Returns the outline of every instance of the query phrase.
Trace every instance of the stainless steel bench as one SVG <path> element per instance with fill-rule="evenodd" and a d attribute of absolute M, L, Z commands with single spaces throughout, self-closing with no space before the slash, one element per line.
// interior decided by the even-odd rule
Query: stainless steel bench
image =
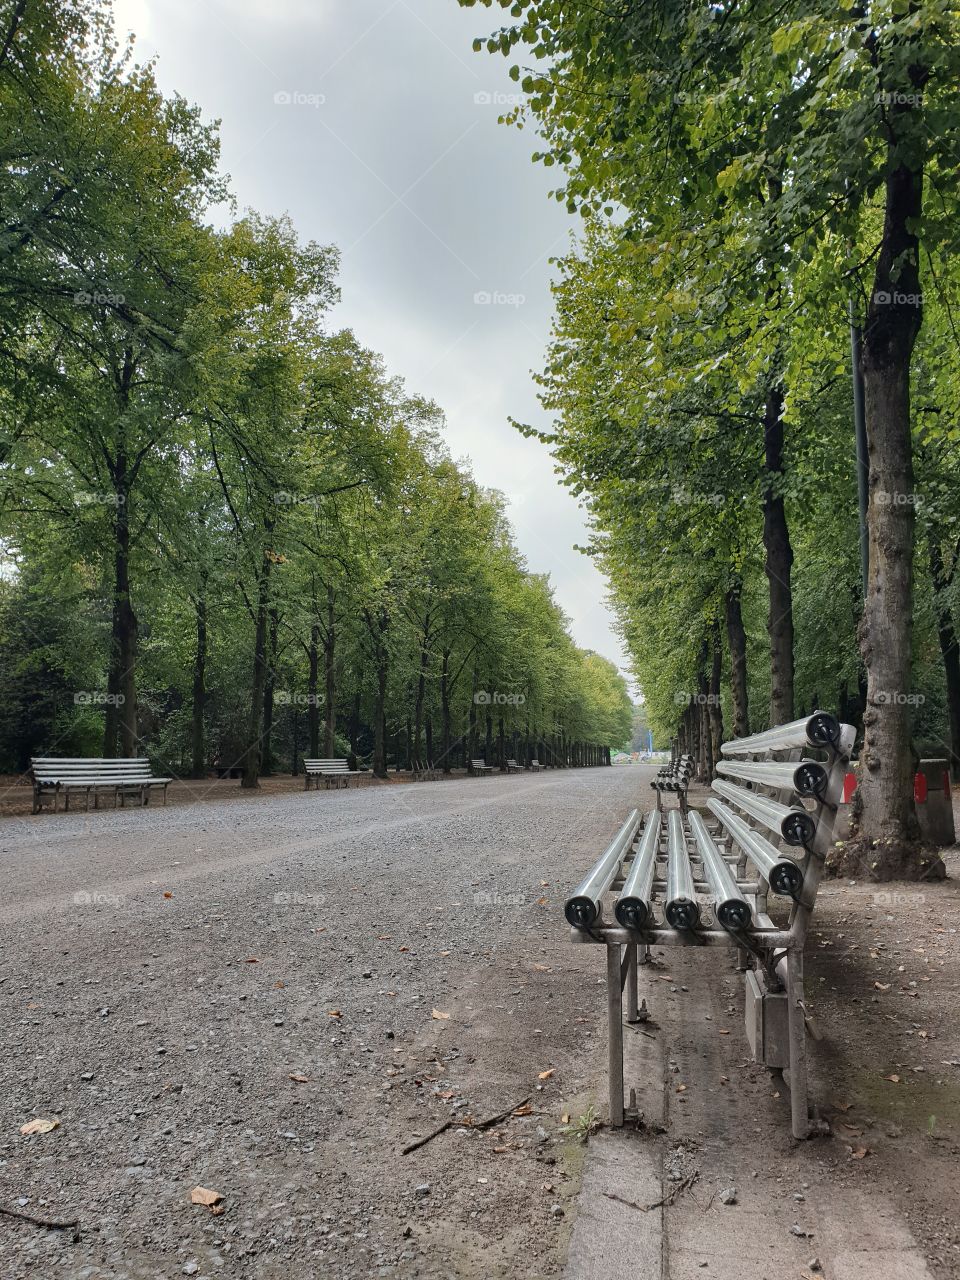
<path fill-rule="evenodd" d="M 803 949 L 841 795 L 856 730 L 821 711 L 770 731 L 725 744 L 708 808 L 711 826 L 700 812 L 662 814 L 659 807 L 642 818 L 636 809 L 564 907 L 575 943 L 600 943 L 607 947 L 610 1119 L 617 1126 L 637 1108 L 624 1105 L 622 1008 L 624 987 L 627 992 L 627 1021 L 638 1022 L 638 966 L 649 959 L 650 946 L 729 947 L 745 975 L 745 1028 L 756 1060 L 782 1072 L 790 1090 L 792 1127 L 795 1138 L 808 1137 L 813 1122 L 808 1109 L 803 982 Z M 790 901 L 787 927 L 778 926 L 767 912 L 770 892 Z"/>

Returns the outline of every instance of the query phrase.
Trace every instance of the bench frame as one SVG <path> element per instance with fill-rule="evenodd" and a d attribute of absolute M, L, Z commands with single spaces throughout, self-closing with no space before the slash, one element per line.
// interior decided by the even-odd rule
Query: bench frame
<path fill-rule="evenodd" d="M 325 789 L 329 790 L 331 786 L 348 788 L 352 782 L 362 785 L 369 782 L 372 775 L 358 770 L 350 770 L 347 758 L 304 758 L 305 790 L 310 790 L 311 778 L 317 791 L 322 780 Z"/>
<path fill-rule="evenodd" d="M 736 935 L 716 925 L 689 932 L 675 930 L 665 924 L 635 931 L 599 920 L 589 929 L 571 928 L 572 941 L 579 944 L 602 944 L 606 949 L 610 1125 L 622 1126 L 626 1117 L 639 1118 L 633 1089 L 627 1106 L 624 1100 L 623 1025 L 623 994 L 626 989 L 627 1023 L 640 1023 L 648 1015 L 638 1006 L 638 971 L 641 964 L 650 962 L 650 947 L 680 946 L 723 947 L 737 950 L 737 970 L 745 974 L 745 985 L 752 973 L 755 992 L 758 976 L 766 980 L 759 987 L 760 999 L 785 991 L 788 1035 L 788 1066 L 782 1071 L 790 1092 L 792 1133 L 796 1139 L 806 1138 L 820 1123 L 809 1112 L 805 1037 L 808 1018 L 803 999 L 803 951 L 826 856 L 833 844 L 835 819 L 842 796 L 843 782 L 855 738 L 855 728 L 841 724 L 839 739 L 828 752 L 826 789 L 809 812 L 816 818 L 816 832 L 800 862 L 804 875 L 802 891 L 792 904 L 788 928 L 777 928 L 766 914 L 766 895 L 769 887 L 758 871 L 756 884 L 740 884 L 754 908 L 757 926 L 747 933 Z M 737 880 L 741 883 L 746 867 L 746 855 L 732 850 L 721 829 L 725 860 L 737 859 Z M 778 759 L 799 758 L 802 749 L 776 750 Z M 623 864 L 611 887 L 614 891 L 624 883 Z M 747 758 L 766 757 L 768 752 L 759 746 Z M 727 745 L 732 754 L 744 754 L 735 740 Z M 766 786 L 757 794 L 768 794 L 773 788 Z"/>
<path fill-rule="evenodd" d="M 53 798 L 53 811 L 57 812 L 60 794 L 64 796 L 64 812 L 68 812 L 71 792 L 83 792 L 85 796 L 85 809 L 89 810 L 92 791 L 95 810 L 98 806 L 100 792 L 114 792 L 115 807 L 125 807 L 126 797 L 138 797 L 141 807 L 147 807 L 152 787 L 162 787 L 164 806 L 167 802 L 167 788 L 173 779 L 153 777 L 149 760 L 144 757 L 91 758 L 75 757 L 35 757 L 31 760 L 30 775 L 33 793 L 32 814 L 42 812 L 44 799 Z"/>
<path fill-rule="evenodd" d="M 493 775 L 494 771 L 493 766 L 489 765 L 482 758 L 471 758 L 469 764 L 469 772 L 471 776 L 485 777 Z"/>

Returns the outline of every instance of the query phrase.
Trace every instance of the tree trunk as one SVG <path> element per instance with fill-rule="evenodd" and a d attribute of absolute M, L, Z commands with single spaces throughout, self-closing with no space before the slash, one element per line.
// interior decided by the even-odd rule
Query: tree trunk
<path fill-rule="evenodd" d="M 264 712 L 262 758 L 262 776 L 271 776 L 274 771 L 274 763 L 272 753 L 272 732 L 273 728 L 279 620 L 276 608 L 271 608 L 269 612 L 268 662 L 266 680 L 264 690 Z"/>
<path fill-rule="evenodd" d="M 712 667 L 709 694 L 709 715 L 711 746 L 710 755 L 710 781 L 716 776 L 716 766 L 720 758 L 720 750 L 723 740 L 723 719 L 720 692 L 722 676 L 722 648 L 721 629 L 719 621 L 715 621 L 712 631 Z"/>
<path fill-rule="evenodd" d="M 922 213 L 922 171 L 912 170 L 898 153 L 898 123 L 912 107 L 895 103 L 886 108 L 890 131 L 883 232 L 864 334 L 862 361 L 869 468 L 868 540 L 869 565 L 866 601 L 860 627 L 860 643 L 868 680 L 860 779 L 862 858 L 870 875 L 881 880 L 929 875 L 932 864 L 921 860 L 914 802 L 909 695 L 911 666 L 914 529 L 914 486 L 909 389 L 911 357 L 922 319 L 916 229 Z"/>
<path fill-rule="evenodd" d="M 951 740 L 950 761 L 951 775 L 955 781 L 960 777 L 960 647 L 950 608 L 943 594 L 950 585 L 946 577 L 941 550 L 932 531 L 928 531 L 930 567 L 934 590 L 939 642 L 944 664 L 948 714 Z"/>
<path fill-rule="evenodd" d="M 324 747 L 326 758 L 333 758 L 335 753 L 336 709 L 336 673 L 335 669 L 336 649 L 336 628 L 335 597 L 334 588 L 327 586 L 327 616 L 324 640 L 325 708 Z"/>
<path fill-rule="evenodd" d="M 192 692 L 192 751 L 191 778 L 199 779 L 206 776 L 205 704 L 206 699 L 205 675 L 207 651 L 207 605 L 203 591 L 205 583 L 201 584 L 201 593 L 195 602 L 196 642 Z"/>
<path fill-rule="evenodd" d="M 741 602 L 741 584 L 737 583 L 727 591 L 725 598 L 726 629 L 731 668 L 731 694 L 734 722 L 732 735 L 736 738 L 750 736 L 747 672 L 746 636 L 743 622 Z"/>
<path fill-rule="evenodd" d="M 386 700 L 388 672 L 386 659 L 382 654 L 377 663 L 377 688 L 374 712 L 374 748 L 372 766 L 374 775 L 380 778 L 387 778 L 386 753 Z"/>
<path fill-rule="evenodd" d="M 450 649 L 445 649 L 442 656 L 442 663 L 440 687 L 441 699 L 441 721 L 443 764 L 443 772 L 448 775 L 451 771 L 451 714 L 449 694 L 449 667 Z"/>
<path fill-rule="evenodd" d="M 792 720 L 794 716 L 793 624 L 791 574 L 793 555 L 786 518 L 782 488 L 784 476 L 783 463 L 784 430 L 783 423 L 783 388 L 779 386 L 769 388 L 765 403 L 764 423 L 763 539 L 765 550 L 765 567 L 769 593 L 768 632 L 770 644 L 771 686 L 769 722 L 771 727 Z"/>
<path fill-rule="evenodd" d="M 267 677 L 267 630 L 271 561 L 265 549 L 259 575 L 255 624 L 253 669 L 247 746 L 243 758 L 243 772 L 241 783 L 242 789 L 256 789 L 259 785 L 261 750 L 261 733 L 263 721 L 264 699 Z"/>
<path fill-rule="evenodd" d="M 307 710 L 308 732 L 308 750 L 310 758 L 319 758 L 319 655 L 320 628 L 316 620 L 311 627 L 308 655 L 308 705 Z"/>
<path fill-rule="evenodd" d="M 425 645 L 421 648 L 418 678 L 416 692 L 414 718 L 414 741 L 413 754 L 419 768 L 423 762 L 423 748 L 422 744 L 424 708 L 427 670 L 429 658 L 428 651 Z"/>

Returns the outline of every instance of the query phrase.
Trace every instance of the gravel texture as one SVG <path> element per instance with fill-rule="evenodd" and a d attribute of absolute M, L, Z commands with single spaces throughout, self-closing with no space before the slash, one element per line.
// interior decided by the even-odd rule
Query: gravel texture
<path fill-rule="evenodd" d="M 594 948 L 570 948 L 561 901 L 635 803 L 647 804 L 649 769 L 571 771 L 333 792 L 228 797 L 161 808 L 7 817 L 0 824 L 0 1208 L 44 1219 L 80 1222 L 80 1237 L 0 1215 L 0 1273 L 5 1278 L 61 1276 L 74 1280 L 174 1277 L 551 1276 L 561 1271 L 583 1148 L 572 1132 L 591 1099 L 603 1050 L 601 960 Z M 527 1099 L 529 1107 L 486 1130 L 470 1126 Z M 60 1121 L 49 1133 L 21 1136 L 20 1127 L 37 1118 Z M 450 1128 L 408 1156 L 401 1149 L 447 1122 Z M 221 1194 L 216 1206 L 190 1203 L 195 1186 Z"/>

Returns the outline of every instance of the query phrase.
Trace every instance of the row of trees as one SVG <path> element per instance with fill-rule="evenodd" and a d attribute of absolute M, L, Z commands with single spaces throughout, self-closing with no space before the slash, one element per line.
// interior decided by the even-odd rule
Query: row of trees
<path fill-rule="evenodd" d="M 562 0 L 481 0 L 510 10 L 511 22 L 475 46 L 530 62 L 511 69 L 527 97 L 512 121 L 534 120 L 543 142 L 538 158 L 562 174 L 556 197 L 584 215 L 583 239 L 560 264 L 555 332 L 541 389 L 557 425 L 545 434 L 573 490 L 588 498 L 595 528 L 591 549 L 609 573 L 654 728 L 679 737 L 709 771 L 725 729 L 741 735 L 824 705 L 861 724 L 862 856 L 877 877 L 926 874 L 931 864 L 918 846 L 912 782 L 916 749 L 928 745 L 960 767 L 960 574 L 960 481 L 956 313 L 957 159 L 960 134 L 960 18 L 947 0 L 760 0 L 750 5 L 700 0 L 617 0 L 573 7 Z M 867 575 L 860 575 L 852 403 L 862 384 L 866 426 Z"/>
<path fill-rule="evenodd" d="M 139 67 L 113 43 L 108 10 L 97 0 L 8 0 L 0 5 L 0 575 L 0 761 L 20 770 L 35 753 L 133 755 L 146 750 L 162 767 L 203 777 L 212 761 L 241 770 L 243 785 L 306 754 L 367 756 L 381 776 L 389 762 L 447 767 L 473 756 L 535 755 L 587 762 L 587 744 L 619 745 L 629 734 L 631 708 L 624 682 L 612 664 L 575 646 L 546 579 L 525 570 L 496 493 L 485 491 L 445 452 L 438 408 L 408 391 L 351 332 L 330 330 L 326 317 L 337 297 L 335 248 L 300 242 L 289 222 L 248 213 L 221 230 L 210 226 L 210 209 L 229 198 L 217 169 L 217 136 L 192 105 L 160 94 L 150 67 Z"/>

